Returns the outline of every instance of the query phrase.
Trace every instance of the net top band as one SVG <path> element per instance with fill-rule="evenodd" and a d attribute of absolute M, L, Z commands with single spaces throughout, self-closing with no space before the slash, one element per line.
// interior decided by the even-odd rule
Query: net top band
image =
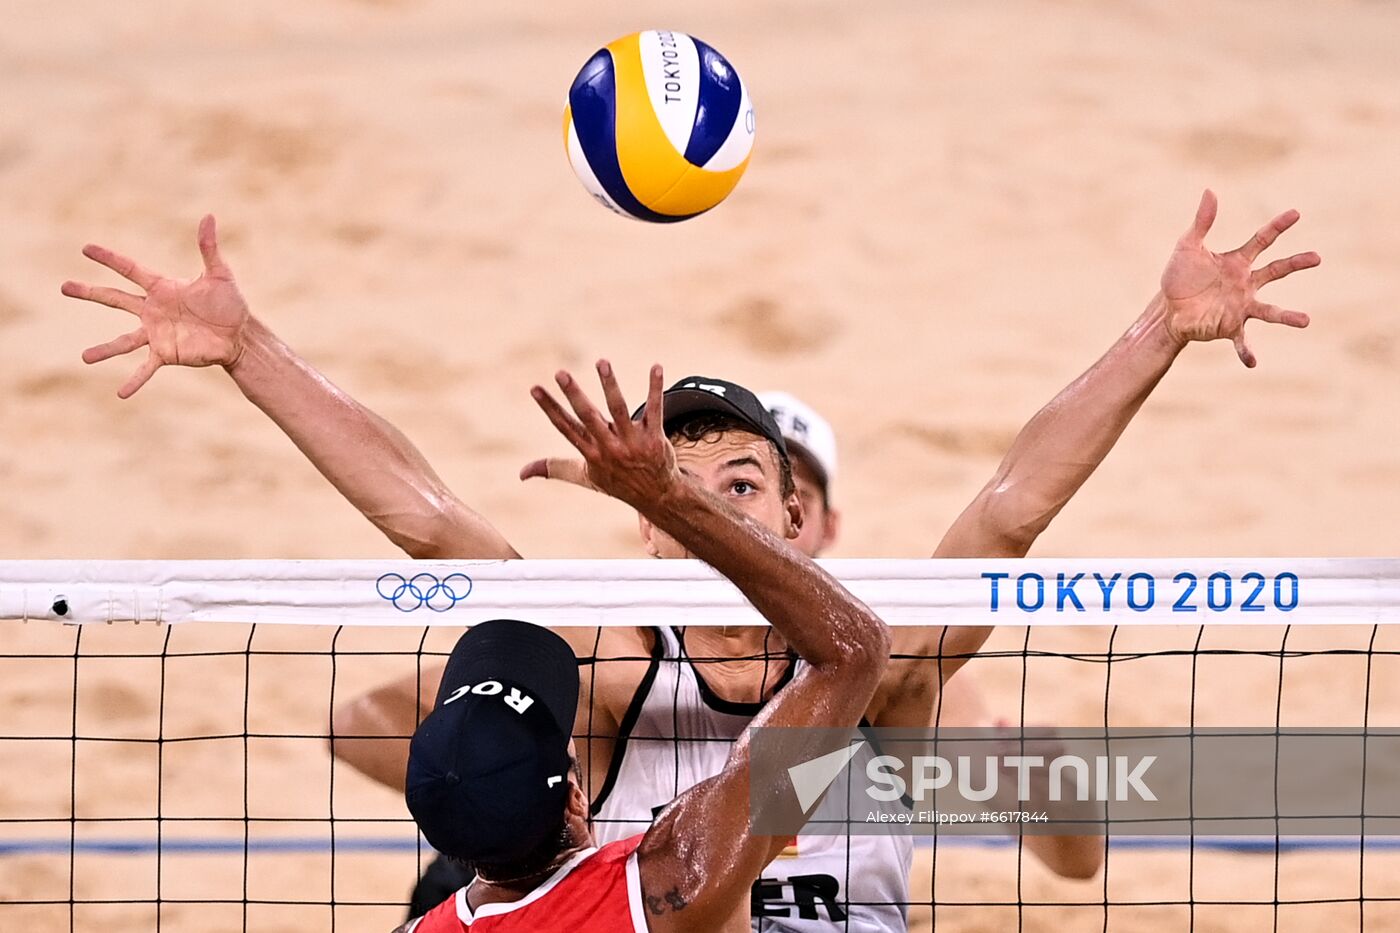
<path fill-rule="evenodd" d="M 0 618 L 74 623 L 211 621 L 286 624 L 464 626 L 505 615 L 551 626 L 725 626 L 766 624 L 733 585 L 700 562 L 679 560 L 351 561 L 273 560 L 199 561 L 0 561 Z M 836 559 L 818 562 L 893 625 L 1185 625 L 1382 624 L 1400 621 L 1400 558 L 1155 558 L 1151 559 L 902 560 Z"/>

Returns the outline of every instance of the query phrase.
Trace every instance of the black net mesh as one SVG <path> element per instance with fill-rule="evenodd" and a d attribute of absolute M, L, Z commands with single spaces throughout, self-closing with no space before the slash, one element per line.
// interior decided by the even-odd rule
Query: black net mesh
<path fill-rule="evenodd" d="M 420 840 L 399 796 L 346 764 L 348 746 L 372 740 L 331 733 L 332 713 L 392 681 L 419 678 L 444 657 L 459 631 L 451 628 L 286 627 L 227 624 L 72 626 L 0 622 L 0 827 L 0 930 L 170 930 L 391 929 L 404 920 L 411 890 L 435 855 Z M 932 716 L 943 725 L 997 723 L 1063 726 L 1389 726 L 1400 722 L 1400 638 L 1393 627 L 1068 627 L 1000 628 L 978 658 L 957 675 Z M 1392 838 L 1198 837 L 1114 839 L 1099 870 L 1086 879 L 1060 877 L 1020 838 L 926 838 L 916 844 L 908 907 L 912 930 L 1049 930 L 1400 929 L 1400 861 Z M 584 663 L 641 663 L 648 659 L 596 658 Z M 861 906 L 840 900 L 843 914 Z"/>

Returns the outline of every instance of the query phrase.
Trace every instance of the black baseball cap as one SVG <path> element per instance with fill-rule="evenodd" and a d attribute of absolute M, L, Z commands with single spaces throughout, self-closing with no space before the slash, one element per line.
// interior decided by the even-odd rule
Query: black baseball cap
<path fill-rule="evenodd" d="M 409 809 L 428 842 L 443 855 L 468 861 L 509 862 L 532 854 L 560 826 L 568 798 L 571 763 L 568 748 L 577 710 L 579 683 L 577 661 L 568 644 L 555 633 L 527 622 L 501 619 L 477 624 L 460 637 L 448 660 L 433 712 L 417 727 L 410 744 L 405 797 Z"/>
<path fill-rule="evenodd" d="M 786 443 L 775 419 L 754 393 L 742 386 L 722 379 L 698 376 L 690 376 L 676 382 L 662 394 L 663 429 L 669 431 L 675 423 L 685 416 L 701 412 L 714 412 L 730 415 L 756 433 L 774 443 L 783 459 L 789 456 Z M 641 416 L 645 406 L 641 406 L 632 415 L 634 420 Z"/>

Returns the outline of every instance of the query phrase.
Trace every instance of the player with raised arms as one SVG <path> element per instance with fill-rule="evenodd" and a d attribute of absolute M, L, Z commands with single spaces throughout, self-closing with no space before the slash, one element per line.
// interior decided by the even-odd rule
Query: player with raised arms
<path fill-rule="evenodd" d="M 733 743 L 719 772 L 681 793 L 645 831 L 596 849 L 590 826 L 590 802 L 582 784 L 571 735 L 577 714 L 580 680 L 574 654 L 562 637 L 523 622 L 498 620 L 472 628 L 459 640 L 445 668 L 434 710 L 415 731 L 407 768 L 406 802 L 425 835 L 439 851 L 472 865 L 476 879 L 422 917 L 399 928 L 404 933 L 621 933 L 734 933 L 749 930 L 749 890 L 757 874 L 783 847 L 785 841 L 750 832 L 750 799 L 798 812 L 786 768 L 769 767 L 751 774 L 748 733 Z M 853 727 L 862 718 L 889 659 L 890 636 L 884 623 L 841 585 L 767 527 L 737 511 L 685 473 L 663 431 L 661 366 L 652 367 L 647 404 L 634 421 L 608 365 L 599 364 L 610 421 L 567 379 L 573 416 L 538 385 L 532 393 L 557 429 L 584 455 L 592 486 L 633 506 L 653 527 L 731 579 L 795 652 L 803 666 L 752 721 L 755 727 Z"/>
<path fill-rule="evenodd" d="M 759 392 L 758 399 L 774 418 L 785 441 L 792 465 L 794 484 L 803 509 L 803 525 L 792 546 L 816 559 L 835 544 L 840 534 L 841 518 L 834 492 L 838 466 L 838 446 L 834 428 L 817 410 L 792 394 L 784 391 Z M 1054 873 L 1066 878 L 1085 879 L 1093 877 L 1103 863 L 1105 836 L 1053 835 L 1022 835 L 1024 847 Z M 931 726 L 945 728 L 991 728 L 1011 731 L 1007 719 L 992 716 L 971 670 L 945 683 L 932 711 Z M 1003 792 L 986 804 L 988 811 L 1020 809 L 1054 811 L 1055 819 L 1091 821 L 1099 816 L 1050 800 L 1046 772 L 1038 770 L 1031 785 L 1033 796 L 1029 802 L 1000 799 L 1016 786 L 1012 770 L 1000 786 Z M 793 886 L 787 860 L 778 860 L 767 870 L 755 895 L 755 911 L 765 910 L 764 897 Z M 438 866 L 435 873 L 449 874 L 450 866 Z M 642 745 L 636 750 L 645 755 L 649 747 Z"/>
<path fill-rule="evenodd" d="M 198 233 L 205 271 L 193 280 L 171 280 L 102 247 L 88 246 L 84 253 L 133 281 L 146 295 L 68 281 L 63 293 L 125 310 L 141 319 L 138 329 L 83 353 L 90 364 L 149 345 L 148 357 L 118 393 L 129 398 L 163 365 L 223 366 L 248 398 L 275 421 L 343 495 L 413 558 L 503 559 L 520 555 L 490 523 L 453 494 L 401 432 L 338 389 L 253 318 L 217 248 L 213 217 L 205 217 Z M 1102 358 L 1060 393 L 1021 430 L 999 468 L 938 543 L 935 557 L 1021 557 L 1108 454 L 1138 409 L 1189 342 L 1230 339 L 1247 367 L 1255 364 L 1242 330 L 1250 318 L 1302 328 L 1308 316 L 1258 301 L 1259 287 L 1320 262 L 1316 253 L 1302 253 L 1252 268 L 1259 255 L 1299 218 L 1293 210 L 1277 216 L 1238 249 L 1218 255 L 1203 245 L 1216 213 L 1216 197 L 1206 191 L 1190 228 L 1178 241 L 1148 308 Z M 576 736 L 588 737 L 579 761 L 595 814 L 601 814 L 616 789 L 631 730 L 664 698 L 666 721 L 682 747 L 715 747 L 690 737 L 736 736 L 794 669 L 764 628 L 674 630 L 660 617 L 654 627 L 563 631 L 584 663 Z M 664 427 L 681 467 L 706 488 L 780 536 L 797 537 L 803 510 L 792 483 L 790 462 L 771 415 L 741 386 L 718 394 L 683 382 L 665 396 Z M 904 927 L 910 853 L 907 837 L 851 836 L 835 865 L 832 853 L 798 852 L 793 875 L 804 879 L 764 906 L 764 930 L 886 930 Z M 412 728 L 430 710 L 441 668 L 400 680 L 335 711 L 334 752 L 385 784 L 401 788 Z M 865 715 L 870 726 L 925 727 L 941 684 L 976 653 L 992 630 L 982 627 L 898 629 L 893 659 Z M 722 760 L 696 753 L 661 757 L 679 762 L 671 774 L 651 775 L 648 787 L 620 788 L 642 800 L 661 786 L 674 795 L 710 775 Z M 642 516 L 639 522 L 646 551 L 656 557 L 689 557 L 686 550 Z M 575 460 L 545 460 L 529 465 L 522 474 L 578 480 L 585 475 Z M 631 824 L 599 822 L 599 833 L 626 832 Z M 564 393 L 578 393 L 578 386 L 561 373 Z"/>

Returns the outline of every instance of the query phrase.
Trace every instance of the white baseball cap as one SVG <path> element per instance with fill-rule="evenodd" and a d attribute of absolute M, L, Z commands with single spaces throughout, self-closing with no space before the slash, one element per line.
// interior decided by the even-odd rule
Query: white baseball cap
<path fill-rule="evenodd" d="M 808 454 L 828 492 L 835 477 L 837 462 L 837 447 L 834 432 L 830 424 L 812 408 L 789 393 L 778 391 L 759 392 L 758 399 L 774 418 L 785 441 Z"/>

